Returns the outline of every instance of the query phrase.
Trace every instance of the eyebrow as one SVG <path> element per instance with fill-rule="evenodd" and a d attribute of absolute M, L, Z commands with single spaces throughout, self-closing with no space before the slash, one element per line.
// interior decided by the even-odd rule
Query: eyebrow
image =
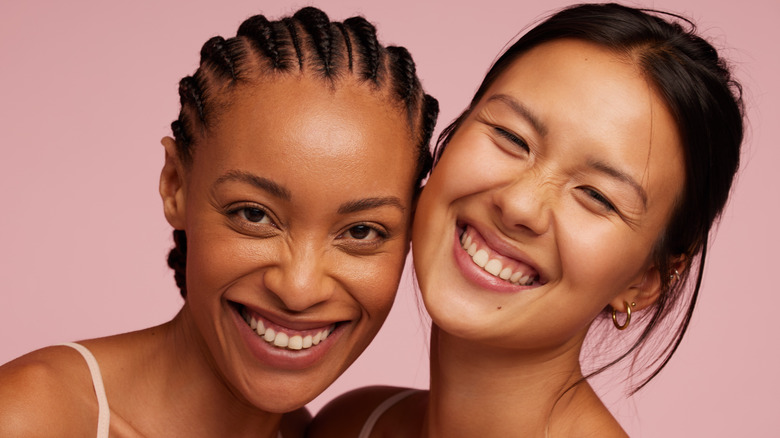
<path fill-rule="evenodd" d="M 647 194 L 644 188 L 628 174 L 604 162 L 590 159 L 587 165 L 595 170 L 605 174 L 631 186 L 635 190 L 642 201 L 642 205 L 645 210 L 647 209 Z"/>
<path fill-rule="evenodd" d="M 218 178 L 213 185 L 212 189 L 226 182 L 233 181 L 247 183 L 267 192 L 276 197 L 286 201 L 290 201 L 292 196 L 289 190 L 283 186 L 269 179 L 252 174 L 247 172 L 235 170 L 231 170 Z"/>
<path fill-rule="evenodd" d="M 500 102 L 506 105 L 518 116 L 530 122 L 533 127 L 541 136 L 545 136 L 547 134 L 548 130 L 546 126 L 531 110 L 511 96 L 504 94 L 496 94 L 488 97 L 488 102 L 493 102 L 495 101 Z"/>
<path fill-rule="evenodd" d="M 236 170 L 232 170 L 219 177 L 213 185 L 214 188 L 228 181 L 236 181 L 250 184 L 258 188 L 267 192 L 276 197 L 286 201 L 292 201 L 292 194 L 287 188 L 269 179 L 246 172 Z M 385 206 L 393 206 L 404 212 L 405 210 L 399 198 L 394 196 L 388 196 L 386 197 L 377 197 L 360 199 L 343 203 L 339 206 L 338 213 L 343 215 Z"/>
<path fill-rule="evenodd" d="M 348 214 L 380 207 L 385 206 L 394 206 L 402 211 L 406 211 L 398 197 L 390 196 L 385 197 L 380 197 L 366 198 L 348 202 L 341 204 L 338 210 L 338 214 Z"/>

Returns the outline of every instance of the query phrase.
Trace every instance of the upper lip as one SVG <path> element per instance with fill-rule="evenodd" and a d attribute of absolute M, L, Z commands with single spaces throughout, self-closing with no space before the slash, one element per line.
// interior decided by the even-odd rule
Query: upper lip
<path fill-rule="evenodd" d="M 538 275 L 538 282 L 542 284 L 546 283 L 546 277 L 536 263 L 532 261 L 531 257 L 526 253 L 508 241 L 504 234 L 495 232 L 492 228 L 487 228 L 468 220 L 460 220 L 456 223 L 458 227 L 465 230 L 467 226 L 476 230 L 482 237 L 490 248 L 494 251 L 504 256 L 518 261 L 531 267 Z"/>
<path fill-rule="evenodd" d="M 233 302 L 244 307 L 251 312 L 258 314 L 262 318 L 267 320 L 277 325 L 293 330 L 299 331 L 316 330 L 328 327 L 332 325 L 347 321 L 344 319 L 314 319 L 304 316 L 290 318 L 277 312 L 247 304 L 238 302 Z"/>

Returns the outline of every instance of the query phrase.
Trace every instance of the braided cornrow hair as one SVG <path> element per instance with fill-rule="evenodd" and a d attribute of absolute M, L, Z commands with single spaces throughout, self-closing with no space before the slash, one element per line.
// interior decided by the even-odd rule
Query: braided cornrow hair
<path fill-rule="evenodd" d="M 220 109 L 229 104 L 232 89 L 243 83 L 251 83 L 259 78 L 282 74 L 312 75 L 335 84 L 343 77 L 351 75 L 363 83 L 368 83 L 376 90 L 387 90 L 387 98 L 402 104 L 405 109 L 412 137 L 416 143 L 417 158 L 415 186 L 419 188 L 432 163 L 429 145 L 438 114 L 438 101 L 424 92 L 416 73 L 414 61 L 408 51 L 401 47 L 384 47 L 378 42 L 375 27 L 363 17 L 353 17 L 341 22 L 331 22 L 325 12 L 312 7 L 305 7 L 291 16 L 272 22 L 260 14 L 243 21 L 234 38 L 213 37 L 202 46 L 199 67 L 193 75 L 182 78 L 179 84 L 181 108 L 178 118 L 171 125 L 180 160 L 186 166 L 192 163 L 194 146 L 203 138 L 219 116 Z M 182 296 L 186 298 L 186 233 L 182 230 L 173 230 L 175 247 L 169 252 L 168 265 L 174 270 L 176 283 Z"/>

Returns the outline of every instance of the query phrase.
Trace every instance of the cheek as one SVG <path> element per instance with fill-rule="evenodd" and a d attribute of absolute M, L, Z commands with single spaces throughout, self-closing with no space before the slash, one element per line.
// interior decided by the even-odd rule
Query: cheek
<path fill-rule="evenodd" d="M 385 253 L 359 258 L 350 257 L 352 261 L 339 264 L 341 265 L 339 277 L 348 293 L 359 305 L 367 316 L 369 321 L 381 323 L 388 314 L 393 303 L 404 266 L 405 258 L 405 248 L 399 248 Z"/>
<path fill-rule="evenodd" d="M 217 239 L 209 239 L 208 235 L 197 230 L 193 231 L 191 226 L 187 236 L 188 243 L 187 254 L 187 277 L 188 299 L 191 303 L 200 300 L 211 293 L 205 293 L 221 282 L 220 277 L 225 275 L 224 269 L 235 266 L 224 257 L 232 258 L 236 255 L 224 250 L 224 245 L 219 245 Z"/>
<path fill-rule="evenodd" d="M 211 229 L 216 231 L 202 231 L 196 228 L 188 235 L 187 264 L 187 279 L 188 297 L 193 300 L 212 299 L 221 295 L 236 280 L 252 272 L 256 268 L 272 258 L 280 250 L 274 246 L 273 240 L 260 241 L 248 238 L 244 238 L 231 232 L 222 232 L 220 227 L 211 226 Z"/>
<path fill-rule="evenodd" d="M 645 270 L 650 249 L 643 241 L 634 234 L 625 232 L 619 227 L 603 218 L 595 218 L 584 215 L 570 214 L 561 224 L 557 238 L 564 275 L 572 285 L 572 290 L 588 290 L 604 295 L 604 303 L 608 302 L 613 295 L 628 288 Z"/>
<path fill-rule="evenodd" d="M 431 181 L 456 197 L 462 196 L 471 192 L 480 190 L 490 178 L 492 161 L 489 153 L 480 142 L 486 141 L 467 132 L 463 134 L 456 135 L 448 146 L 432 174 Z M 475 162 L 475 157 L 479 157 L 479 162 Z"/>

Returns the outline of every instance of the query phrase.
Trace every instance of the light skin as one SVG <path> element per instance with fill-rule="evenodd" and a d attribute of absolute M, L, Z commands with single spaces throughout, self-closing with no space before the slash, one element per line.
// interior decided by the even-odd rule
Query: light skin
<path fill-rule="evenodd" d="M 586 382 L 564 392 L 582 377 L 579 364 L 580 349 L 591 322 L 607 308 L 624 312 L 628 302 L 636 312 L 653 304 L 660 293 L 660 275 L 652 263 L 651 251 L 669 220 L 684 180 L 682 149 L 674 120 L 648 81 L 630 58 L 582 41 L 560 40 L 540 45 L 521 56 L 494 82 L 453 136 L 421 195 L 413 230 L 413 248 L 416 272 L 424 301 L 432 319 L 431 390 L 405 399 L 379 420 L 374 437 L 391 430 L 402 416 L 416 425 L 396 436 L 462 437 L 485 436 L 555 436 L 622 436 L 626 435 Z M 324 411 L 315 422 L 324 426 L 340 407 L 357 404 L 349 394 Z"/>
<path fill-rule="evenodd" d="M 306 411 L 296 411 L 322 391 L 356 359 L 380 328 L 391 306 L 409 246 L 409 231 L 413 207 L 416 153 L 404 110 L 382 92 L 346 77 L 333 86 L 318 79 L 290 76 L 240 87 L 203 138 L 196 142 L 191 164 L 180 161 L 173 139 L 163 139 L 166 161 L 159 181 L 165 216 L 173 228 L 186 230 L 188 241 L 187 298 L 181 311 L 170 323 L 137 332 L 82 342 L 95 354 L 102 371 L 111 412 L 111 436 L 275 437 L 281 423 L 285 437 L 302 435 Z M 50 346 L 0 367 L 0 436 L 93 436 L 97 420 L 97 404 L 86 364 L 74 350 Z M 267 341 L 250 327 L 252 317 L 288 337 L 286 348 Z M 293 345 L 307 336 L 327 332 L 327 339 Z"/>

